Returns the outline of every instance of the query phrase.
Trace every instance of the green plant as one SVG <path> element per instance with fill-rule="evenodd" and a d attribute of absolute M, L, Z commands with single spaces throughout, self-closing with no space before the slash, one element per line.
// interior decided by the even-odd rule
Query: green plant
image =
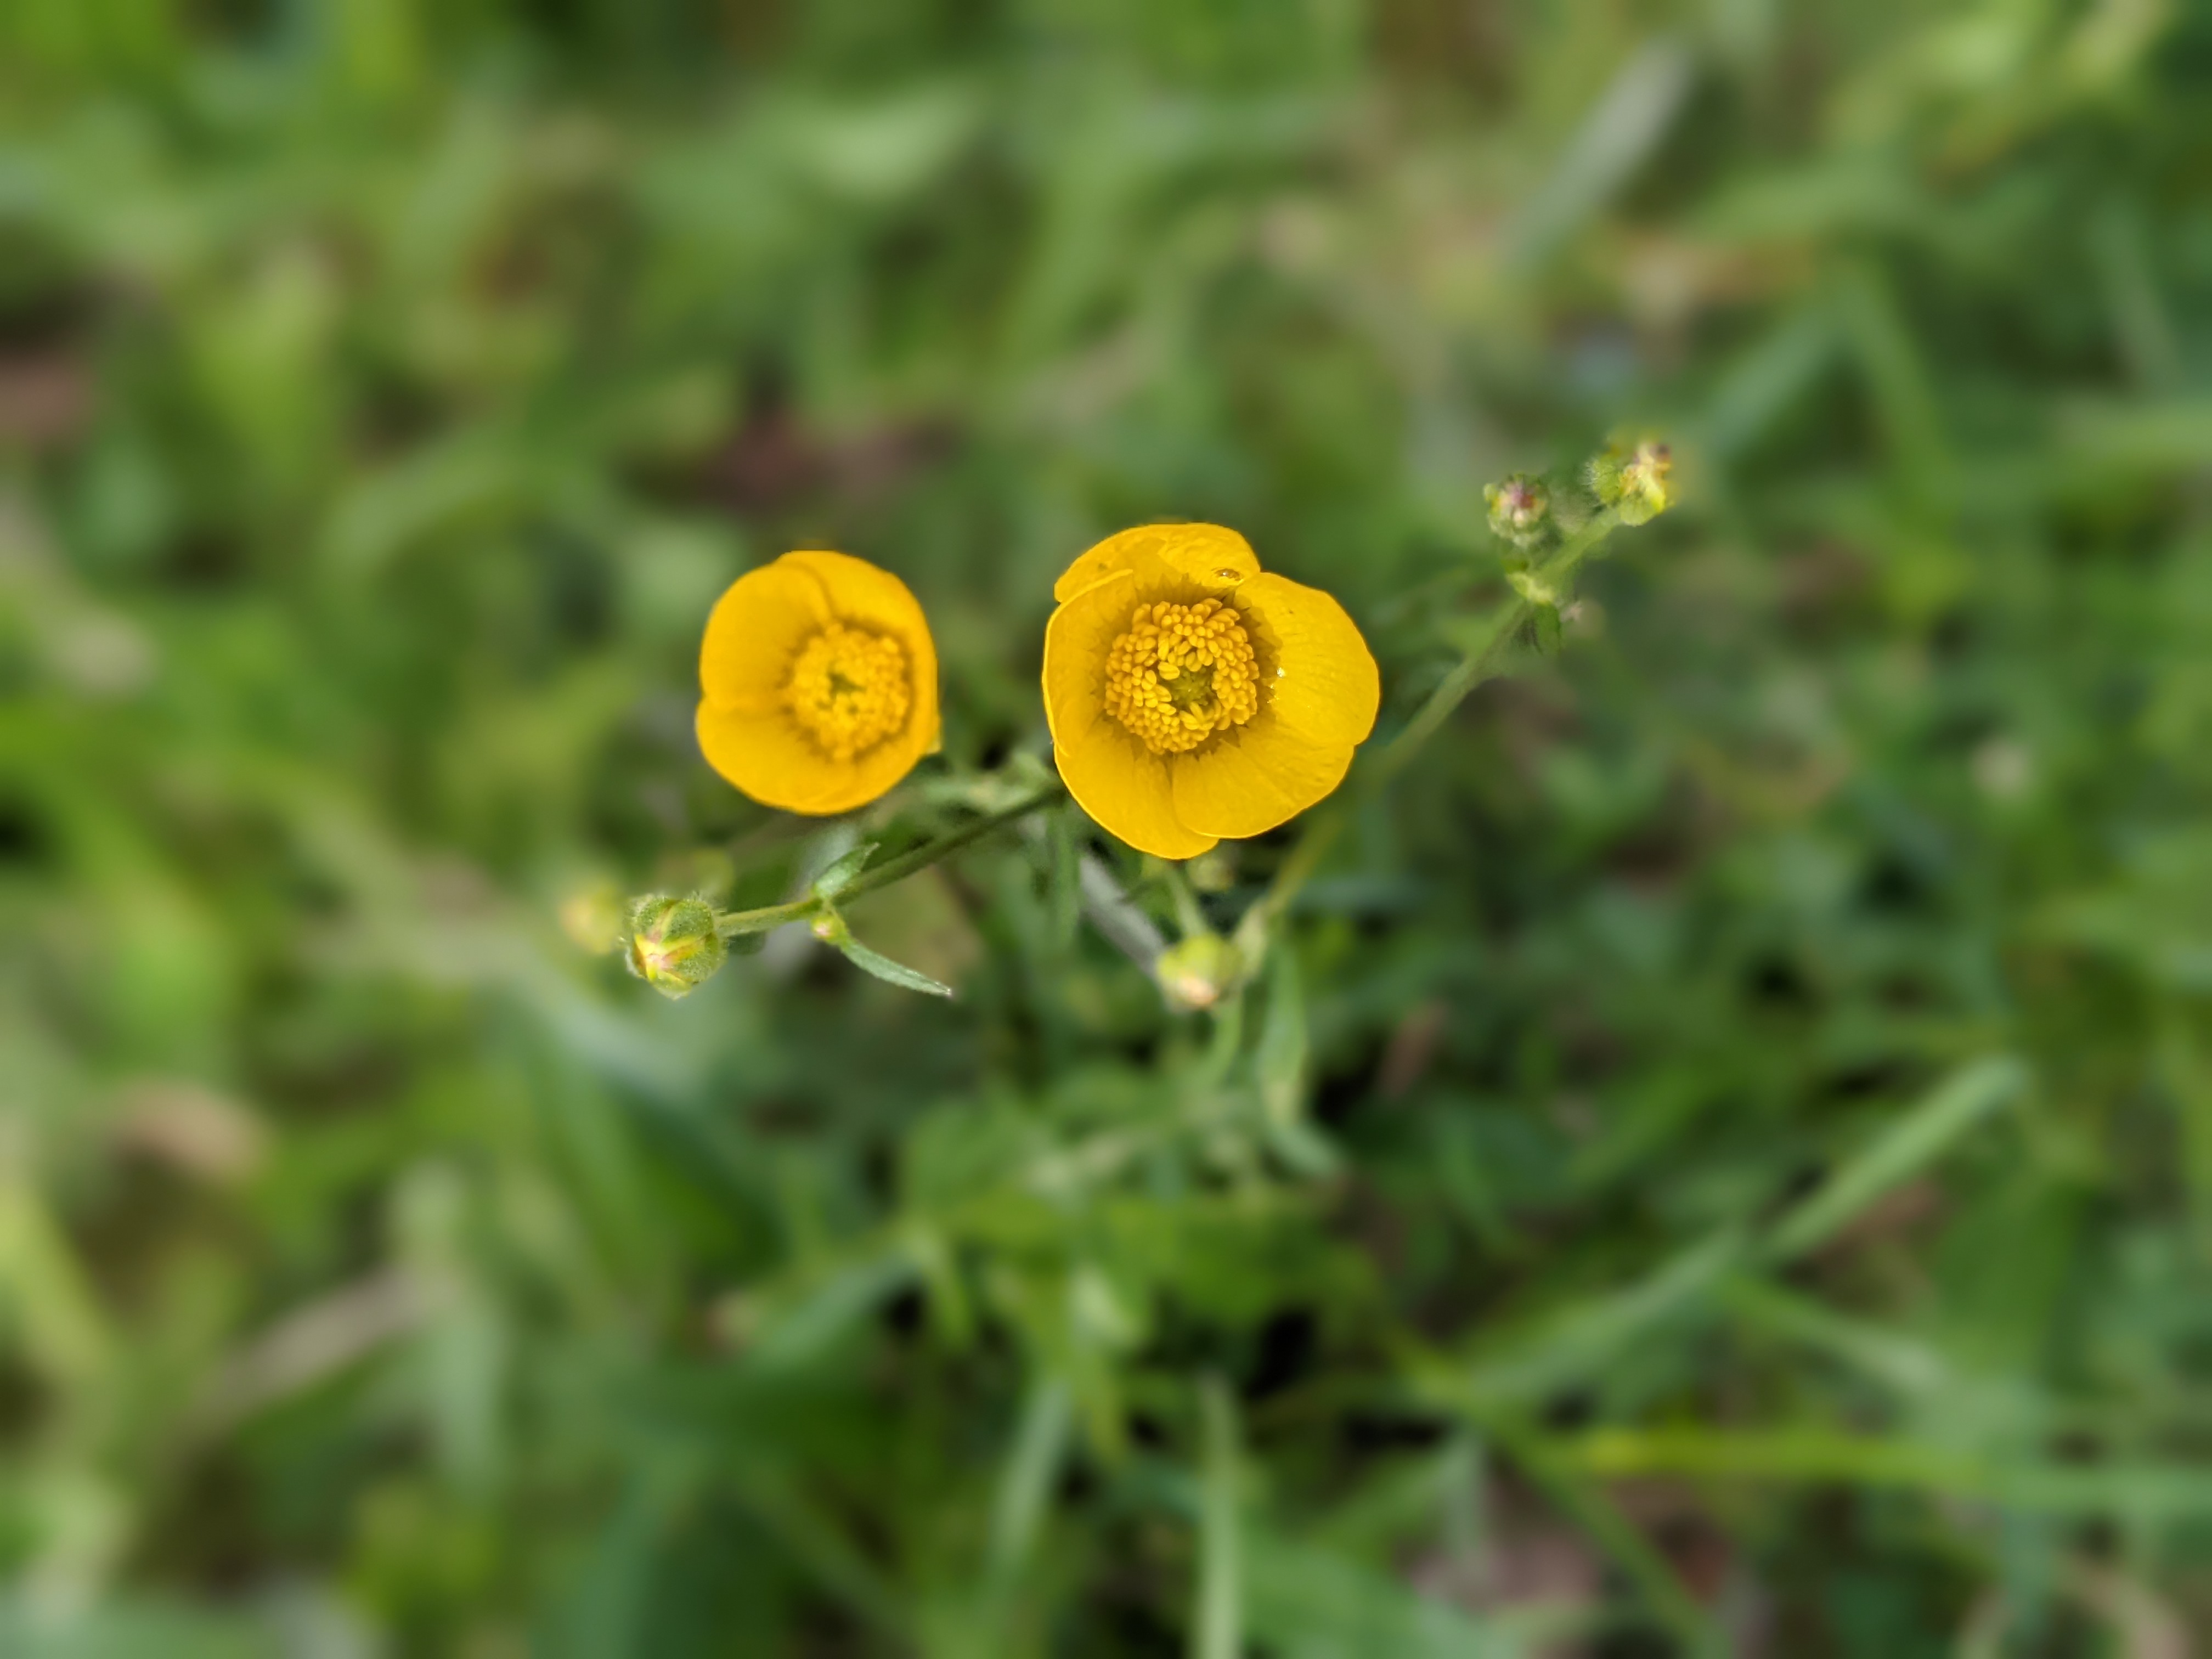
<path fill-rule="evenodd" d="M 2205 1250 L 2212 1241 L 2206 509 L 2207 27 L 2192 8 L 2115 4 L 1123 4 L 310 3 L 20 0 L 0 13 L 0 1650 L 39 1655 L 308 1652 L 370 1638 L 418 1654 L 1273 1653 L 2150 1653 L 2205 1618 Z M 1102 532 L 1169 514 L 1237 525 L 1275 568 L 1340 595 L 1384 665 L 1385 707 L 1361 772 L 1296 827 L 1170 872 L 1091 837 L 1048 793 L 1036 675 L 1054 576 Z M 945 750 L 896 799 L 824 833 L 748 805 L 702 765 L 690 735 L 701 619 L 737 574 L 796 545 L 838 545 L 898 569 L 928 609 L 945 670 Z M 619 965 L 620 895 L 649 890 L 810 920 L 959 994 L 909 996 L 786 928 L 671 1003 Z M 1681 503 L 1566 586 L 1588 456 L 1618 423 L 1668 434 Z M 1553 540 L 1491 538 L 1485 483 L 1546 478 Z"/>

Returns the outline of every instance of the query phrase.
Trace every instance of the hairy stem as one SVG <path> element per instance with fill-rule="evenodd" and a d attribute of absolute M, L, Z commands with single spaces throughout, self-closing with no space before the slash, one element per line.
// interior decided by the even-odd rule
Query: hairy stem
<path fill-rule="evenodd" d="M 841 905 L 920 872 L 997 830 L 1049 805 L 1065 794 L 1065 786 L 1055 777 L 1013 803 L 865 871 L 836 895 Z M 716 929 L 725 939 L 762 932 L 791 922 L 810 920 L 823 909 L 822 901 L 811 895 L 781 904 L 740 911 L 718 912 Z"/>
<path fill-rule="evenodd" d="M 1407 723 L 1354 777 L 1347 794 L 1311 820 L 1239 934 L 1261 933 L 1285 913 L 1334 842 L 1352 811 L 1393 782 L 1475 688 L 1494 675 L 1504 650 L 1534 613 L 1531 600 L 1516 594 L 1492 614 L 1488 629 L 1465 649 L 1462 658 Z M 1617 509 L 1606 508 L 1566 540 L 1538 572 L 1542 583 L 1554 586 L 1566 580 L 1621 522 Z"/>

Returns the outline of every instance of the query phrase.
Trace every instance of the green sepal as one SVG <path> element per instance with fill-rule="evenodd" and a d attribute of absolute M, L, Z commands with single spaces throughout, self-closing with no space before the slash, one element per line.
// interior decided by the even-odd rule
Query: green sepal
<path fill-rule="evenodd" d="M 1534 614 L 1535 642 L 1540 651 L 1546 656 L 1557 656 L 1562 647 L 1562 627 L 1560 613 L 1554 605 L 1540 604 L 1536 606 Z"/>
<path fill-rule="evenodd" d="M 727 957 L 726 946 L 718 930 L 716 912 L 703 896 L 677 896 L 656 894 L 636 898 L 631 908 L 629 935 L 623 959 L 631 972 L 671 999 L 681 999 L 719 970 Z"/>

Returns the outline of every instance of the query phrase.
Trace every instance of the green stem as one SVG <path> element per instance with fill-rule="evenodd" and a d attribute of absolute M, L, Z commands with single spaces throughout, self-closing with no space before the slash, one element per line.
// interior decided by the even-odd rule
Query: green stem
<path fill-rule="evenodd" d="M 1401 774 L 1474 689 L 1496 673 L 1498 657 L 1534 614 L 1534 606 L 1528 599 L 1517 595 L 1492 613 L 1489 630 L 1466 648 L 1462 658 L 1401 732 L 1356 775 L 1349 795 L 1312 819 L 1249 921 L 1251 932 L 1261 933 L 1285 913 L 1340 835 L 1352 808 L 1381 792 Z M 1601 510 L 1559 549 L 1538 574 L 1541 582 L 1556 587 L 1621 523 L 1617 508 Z"/>
<path fill-rule="evenodd" d="M 1052 803 L 1065 793 L 1065 786 L 1055 777 L 1008 806 L 987 814 L 945 835 L 866 870 L 837 894 L 837 902 L 846 904 L 866 893 L 890 885 L 936 863 L 997 830 Z M 810 920 L 823 910 L 823 902 L 811 895 L 771 907 L 716 914 L 717 931 L 725 938 L 763 932 L 787 923 Z"/>

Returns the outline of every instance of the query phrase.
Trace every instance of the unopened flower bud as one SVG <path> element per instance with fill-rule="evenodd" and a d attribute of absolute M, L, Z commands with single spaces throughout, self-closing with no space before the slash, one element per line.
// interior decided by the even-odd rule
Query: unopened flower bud
<path fill-rule="evenodd" d="M 1516 473 L 1498 483 L 1485 485 L 1484 495 L 1488 509 L 1488 523 L 1493 534 L 1520 547 L 1532 547 L 1543 538 L 1551 520 L 1551 502 L 1548 490 L 1541 481 L 1528 474 Z"/>
<path fill-rule="evenodd" d="M 1239 981 L 1242 967 L 1242 955 L 1231 942 L 1211 933 L 1196 933 L 1162 952 L 1155 964 L 1155 972 L 1167 1002 L 1180 1011 L 1201 1011 L 1211 1007 Z"/>
<path fill-rule="evenodd" d="M 1230 844 L 1224 843 L 1186 862 L 1182 867 L 1191 887 L 1199 893 L 1216 894 L 1229 891 L 1237 883 L 1236 858 Z"/>
<path fill-rule="evenodd" d="M 1623 525 L 1641 526 L 1674 505 L 1675 497 L 1670 480 L 1674 460 L 1669 445 L 1645 438 L 1631 444 L 1615 443 L 1589 463 L 1589 475 L 1591 489 L 1603 505 L 1615 509 Z"/>
<path fill-rule="evenodd" d="M 671 998 L 682 998 L 717 972 L 726 959 L 727 949 L 717 929 L 714 908 L 702 898 L 655 895 L 639 899 L 633 908 L 626 962 L 631 971 Z"/>
<path fill-rule="evenodd" d="M 1516 569 L 1507 572 L 1509 584 L 1516 592 L 1533 605 L 1556 607 L 1560 602 L 1560 593 L 1556 585 L 1544 579 L 1533 571 Z"/>

